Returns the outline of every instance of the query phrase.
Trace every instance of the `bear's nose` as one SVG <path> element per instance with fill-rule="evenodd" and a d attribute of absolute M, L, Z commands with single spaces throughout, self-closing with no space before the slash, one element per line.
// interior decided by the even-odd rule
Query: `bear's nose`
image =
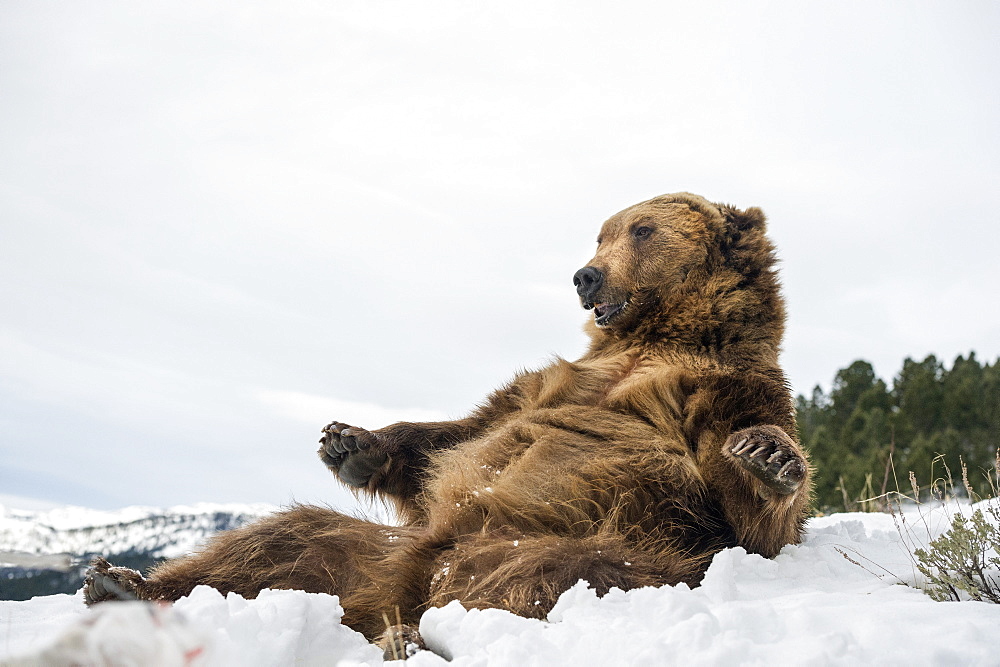
<path fill-rule="evenodd" d="M 573 282 L 576 287 L 577 292 L 583 301 L 588 302 L 593 302 L 595 296 L 603 284 L 604 278 L 603 273 L 598 269 L 592 266 L 588 266 L 577 271 L 573 278 Z"/>

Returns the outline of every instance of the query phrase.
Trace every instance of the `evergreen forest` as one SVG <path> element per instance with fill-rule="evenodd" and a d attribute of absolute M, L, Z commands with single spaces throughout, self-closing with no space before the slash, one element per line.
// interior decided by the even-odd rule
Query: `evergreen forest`
<path fill-rule="evenodd" d="M 797 397 L 797 416 L 802 443 L 809 452 L 816 471 L 816 508 L 822 512 L 871 510 L 885 506 L 878 498 L 887 492 L 899 491 L 912 496 L 910 472 L 914 474 L 923 496 L 933 485 L 947 493 L 964 493 L 962 462 L 966 465 L 968 480 L 975 493 L 985 497 L 996 494 L 997 455 L 1000 444 L 1000 362 L 981 364 L 974 353 L 956 358 L 949 370 L 933 354 L 918 362 L 907 358 L 890 385 L 876 375 L 871 364 L 860 359 L 837 373 L 828 395 L 818 385 L 809 397 Z"/>

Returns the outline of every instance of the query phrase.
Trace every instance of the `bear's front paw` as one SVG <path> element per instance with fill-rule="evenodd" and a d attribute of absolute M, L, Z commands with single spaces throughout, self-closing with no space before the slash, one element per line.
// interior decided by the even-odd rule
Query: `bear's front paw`
<path fill-rule="evenodd" d="M 376 471 L 383 466 L 388 458 L 387 454 L 378 449 L 378 439 L 374 434 L 365 429 L 334 421 L 327 425 L 319 442 L 321 446 L 318 453 L 324 464 L 349 486 L 364 487 Z"/>
<path fill-rule="evenodd" d="M 723 452 L 736 464 L 751 474 L 772 490 L 781 495 L 791 495 L 799 489 L 807 473 L 807 464 L 797 445 L 780 427 L 768 425 L 747 428 L 730 435 L 723 447 Z"/>
<path fill-rule="evenodd" d="M 116 600 L 123 601 L 145 599 L 143 592 L 146 582 L 140 573 L 128 568 L 112 566 L 107 560 L 101 557 L 95 557 L 87 572 L 83 587 L 85 603 L 89 606 L 100 602 Z"/>

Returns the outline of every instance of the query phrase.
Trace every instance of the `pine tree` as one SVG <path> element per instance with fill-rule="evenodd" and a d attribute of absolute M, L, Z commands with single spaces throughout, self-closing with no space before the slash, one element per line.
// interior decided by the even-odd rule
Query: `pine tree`
<path fill-rule="evenodd" d="M 983 493 L 989 492 L 987 471 L 995 470 L 997 448 L 1000 444 L 1000 363 L 981 365 L 972 352 L 967 358 L 959 355 L 949 371 L 933 354 L 918 362 L 907 357 L 891 388 L 877 377 L 871 364 L 860 359 L 837 373 L 829 396 L 817 385 L 809 399 L 799 395 L 797 405 L 801 441 L 811 454 L 816 470 L 816 501 L 821 510 L 858 510 L 858 501 L 896 488 L 896 480 L 889 478 L 889 456 L 907 488 L 907 472 L 913 471 L 923 489 L 945 479 L 950 468 L 955 482 L 960 482 L 962 462 L 966 463 L 971 484 Z"/>

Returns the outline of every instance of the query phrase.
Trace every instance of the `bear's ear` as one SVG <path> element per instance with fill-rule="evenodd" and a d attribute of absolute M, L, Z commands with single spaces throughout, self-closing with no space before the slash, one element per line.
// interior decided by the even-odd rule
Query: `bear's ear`
<path fill-rule="evenodd" d="M 720 207 L 726 219 L 727 223 L 738 231 L 743 232 L 756 229 L 757 230 L 764 231 L 766 227 L 766 218 L 764 213 L 759 207 L 751 207 L 744 210 L 740 210 L 728 205 Z"/>

